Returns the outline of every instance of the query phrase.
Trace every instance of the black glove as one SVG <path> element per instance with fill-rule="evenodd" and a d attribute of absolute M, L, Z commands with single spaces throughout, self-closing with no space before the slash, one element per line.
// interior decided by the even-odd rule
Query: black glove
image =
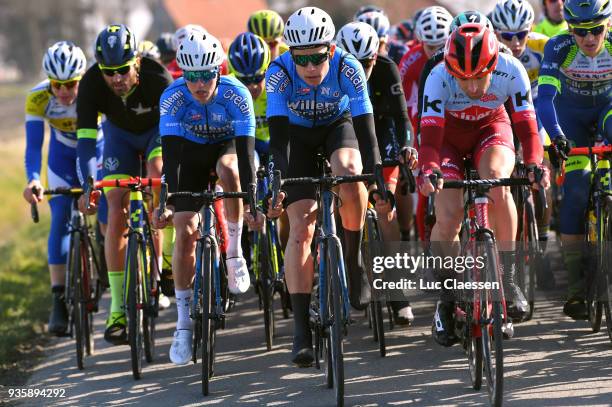
<path fill-rule="evenodd" d="M 559 136 L 552 141 L 548 148 L 549 159 L 553 168 L 557 169 L 561 166 L 561 161 L 567 161 L 569 153 L 571 149 L 570 142 L 563 136 Z"/>

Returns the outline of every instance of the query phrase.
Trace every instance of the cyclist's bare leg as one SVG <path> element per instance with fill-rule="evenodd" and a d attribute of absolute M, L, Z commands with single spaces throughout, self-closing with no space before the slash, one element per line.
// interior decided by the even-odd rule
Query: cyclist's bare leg
<path fill-rule="evenodd" d="M 400 237 L 400 229 L 398 223 L 398 211 L 399 209 L 396 204 L 396 211 L 392 211 L 387 214 L 378 213 L 378 223 L 381 230 L 383 241 L 398 241 Z M 392 183 L 385 186 L 390 193 L 394 193 L 396 185 Z"/>
<path fill-rule="evenodd" d="M 495 187 L 490 190 L 489 197 L 492 204 L 488 209 L 490 224 L 494 231 L 497 242 L 514 242 L 517 231 L 517 212 L 514 200 L 509 187 Z M 484 179 L 494 178 L 494 179 L 510 177 L 512 173 L 515 163 L 515 156 L 514 152 L 505 146 L 496 145 L 488 148 L 482 153 L 478 166 L 478 172 L 480 177 Z M 513 247 L 509 247 L 503 250 L 513 250 Z"/>
<path fill-rule="evenodd" d="M 241 190 L 238 170 L 237 155 L 235 154 L 225 154 L 219 158 L 216 168 L 217 175 L 224 191 L 233 192 Z M 243 218 L 243 209 L 242 200 L 238 199 L 229 199 L 224 201 L 224 205 L 227 219 L 230 222 L 237 222 Z"/>
<path fill-rule="evenodd" d="M 339 189 L 339 193 L 342 204 L 340 211 L 343 226 L 346 230 L 357 231 L 362 229 L 364 222 L 364 218 L 367 201 L 367 191 L 363 183 L 349 183 L 340 185 Z M 363 169 L 360 152 L 352 148 L 339 148 L 332 153 L 330 161 L 332 172 L 335 176 L 350 175 L 356 175 L 361 173 Z"/>
<path fill-rule="evenodd" d="M 459 234 L 464 213 L 463 208 L 463 194 L 461 190 L 451 189 L 442 189 L 435 197 L 435 208 L 436 222 L 433 227 L 431 233 L 430 240 L 436 255 L 451 256 L 457 255 L 459 251 Z M 440 245 L 434 245 L 433 242 L 440 242 Z"/>
<path fill-rule="evenodd" d="M 147 173 L 148 177 L 156 178 L 161 177 L 162 165 L 162 161 L 161 157 L 156 157 L 147 162 Z M 159 271 L 161 272 L 162 264 L 163 233 L 159 232 L 153 232 L 153 241 L 156 253 L 157 253 L 157 259 L 159 267 Z M 153 189 L 153 206 L 156 207 L 158 206 L 159 200 L 160 189 L 161 188 L 157 187 Z M 159 280 L 160 276 L 159 275 L 155 277 Z"/>
<path fill-rule="evenodd" d="M 172 266 L 175 290 L 186 290 L 190 287 L 194 272 L 195 262 L 195 250 L 198 237 L 198 230 L 197 230 L 199 215 L 195 212 L 178 212 L 174 214 L 173 221 L 176 233 L 174 249 L 172 259 Z"/>
<path fill-rule="evenodd" d="M 65 280 L 66 264 L 49 264 L 49 270 L 50 274 L 51 286 L 65 286 Z"/>
<path fill-rule="evenodd" d="M 413 216 L 413 201 L 412 194 L 409 192 L 404 195 L 401 192 L 401 185 L 400 188 L 396 188 L 395 193 L 396 210 L 397 214 L 397 219 L 402 240 L 406 238 L 406 234 L 408 236 L 412 228 Z"/>
<path fill-rule="evenodd" d="M 285 253 L 285 273 L 286 281 L 289 293 L 306 293 L 310 294 L 312 290 L 313 276 L 314 271 L 313 264 L 313 259 L 311 255 L 311 243 L 314 235 L 316 216 L 316 204 L 314 200 L 304 199 L 290 204 L 287 208 L 287 212 L 290 226 L 288 242 Z"/>
<path fill-rule="evenodd" d="M 127 240 L 124 236 L 127 231 L 126 225 L 127 217 L 126 215 L 128 203 L 129 193 L 122 189 L 117 188 L 113 188 L 106 193 L 108 202 L 108 224 L 105 236 L 105 256 L 108 269 L 112 271 L 123 270 L 125 266 L 125 252 Z"/>

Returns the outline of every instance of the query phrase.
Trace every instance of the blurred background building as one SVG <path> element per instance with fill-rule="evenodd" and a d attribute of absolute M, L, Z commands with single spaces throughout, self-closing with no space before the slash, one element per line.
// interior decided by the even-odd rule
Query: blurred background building
<path fill-rule="evenodd" d="M 210 32 L 220 38 L 229 40 L 246 29 L 246 21 L 252 11 L 270 7 L 286 17 L 299 7 L 309 5 L 323 7 L 332 17 L 337 27 L 349 21 L 358 7 L 367 4 L 375 4 L 384 8 L 393 23 L 412 16 L 415 10 L 435 4 L 446 7 L 453 14 L 468 9 L 474 9 L 488 13 L 494 6 L 493 0 L 284 0 L 88 0 L 0 0 L 0 82 L 30 80 L 40 76 L 43 52 L 50 45 L 59 40 L 71 40 L 83 48 L 91 58 L 93 43 L 98 32 L 104 25 L 115 22 L 128 24 L 136 33 L 139 39 L 155 40 L 161 32 L 170 31 L 189 23 L 201 24 Z M 540 0 L 531 0 L 538 11 L 540 7 Z"/>

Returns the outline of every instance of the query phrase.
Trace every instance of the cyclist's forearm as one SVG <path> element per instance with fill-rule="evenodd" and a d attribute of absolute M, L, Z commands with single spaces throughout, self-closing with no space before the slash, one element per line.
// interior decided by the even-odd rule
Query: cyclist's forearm
<path fill-rule="evenodd" d="M 363 164 L 363 173 L 373 173 L 374 169 L 374 165 L 381 162 L 380 154 L 376 137 L 373 115 L 370 113 L 354 117 L 353 118 L 353 122 L 354 128 L 359 145 L 359 149 L 361 153 Z"/>
<path fill-rule="evenodd" d="M 86 129 L 85 128 L 77 130 L 77 136 L 78 140 L 77 145 L 77 153 L 80 170 L 84 180 L 90 175 L 96 176 L 92 173 L 91 168 L 95 168 L 96 156 L 97 133 L 97 129 Z"/>
<path fill-rule="evenodd" d="M 44 122 L 36 120 L 37 121 L 30 121 L 26 122 L 26 139 L 25 162 L 25 166 L 28 182 L 40 179 L 40 175 L 42 159 L 42 149 L 44 138 Z"/>
<path fill-rule="evenodd" d="M 554 139 L 564 134 L 559 124 L 553 101 L 557 93 L 557 89 L 551 85 L 539 85 L 538 90 L 538 97 L 535 104 L 537 113 L 541 121 L 543 126 L 551 139 Z"/>
<path fill-rule="evenodd" d="M 513 125 L 516 134 L 519 139 L 523 149 L 523 158 L 526 164 L 541 164 L 543 159 L 543 148 L 539 136 L 537 124 L 535 119 L 520 120 L 520 119 L 516 113 L 513 121 Z"/>
<path fill-rule="evenodd" d="M 414 135 L 413 131 L 412 126 L 408 118 L 407 112 L 404 109 L 403 113 L 399 113 L 395 114 L 393 120 L 394 120 L 396 131 L 397 129 L 396 135 L 399 149 L 400 149 L 406 146 L 412 147 L 414 143 Z"/>
<path fill-rule="evenodd" d="M 424 170 L 435 168 L 439 168 L 440 164 L 440 158 L 439 153 L 444 136 L 444 131 L 443 127 L 435 126 L 425 126 L 421 128 L 421 141 L 419 149 L 420 158 L 419 161 L 419 166 Z"/>
<path fill-rule="evenodd" d="M 236 136 L 236 149 L 238 160 L 238 164 L 241 190 L 244 192 L 248 191 L 248 185 L 254 182 L 255 177 L 254 154 L 255 138 L 250 136 Z"/>
<path fill-rule="evenodd" d="M 276 169 L 280 170 L 281 176 L 286 177 L 288 169 L 288 149 L 289 141 L 288 137 L 289 127 L 289 121 L 287 116 L 274 116 L 269 118 L 270 147 L 269 145 L 270 158 L 273 162 Z"/>

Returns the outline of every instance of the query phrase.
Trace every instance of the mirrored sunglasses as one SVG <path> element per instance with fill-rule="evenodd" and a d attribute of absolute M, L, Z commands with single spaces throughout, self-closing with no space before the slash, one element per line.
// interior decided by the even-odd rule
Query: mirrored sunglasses
<path fill-rule="evenodd" d="M 508 41 L 512 41 L 515 36 L 516 36 L 519 41 L 521 41 L 527 36 L 529 32 L 528 30 L 523 30 L 525 31 L 513 32 L 501 32 L 500 35 L 502 39 Z"/>
<path fill-rule="evenodd" d="M 209 82 L 217 76 L 218 70 L 204 70 L 202 71 L 184 71 L 183 74 L 184 79 L 189 82 L 196 82 L 201 81 L 205 83 Z"/>
<path fill-rule="evenodd" d="M 78 83 L 80 79 L 62 80 L 52 80 L 51 78 L 50 83 L 51 87 L 57 90 L 58 90 L 63 86 L 67 89 L 71 89 L 75 87 Z"/>
<path fill-rule="evenodd" d="M 298 55 L 292 54 L 292 57 L 295 64 L 304 67 L 311 63 L 315 66 L 317 66 L 321 64 L 327 60 L 329 56 L 329 52 L 325 52 L 323 53 L 319 53 L 307 55 Z"/>
<path fill-rule="evenodd" d="M 257 84 L 264 80 L 265 79 L 265 75 L 263 74 L 259 74 L 261 75 L 241 76 L 237 75 L 236 77 L 244 84 L 246 85 Z"/>

